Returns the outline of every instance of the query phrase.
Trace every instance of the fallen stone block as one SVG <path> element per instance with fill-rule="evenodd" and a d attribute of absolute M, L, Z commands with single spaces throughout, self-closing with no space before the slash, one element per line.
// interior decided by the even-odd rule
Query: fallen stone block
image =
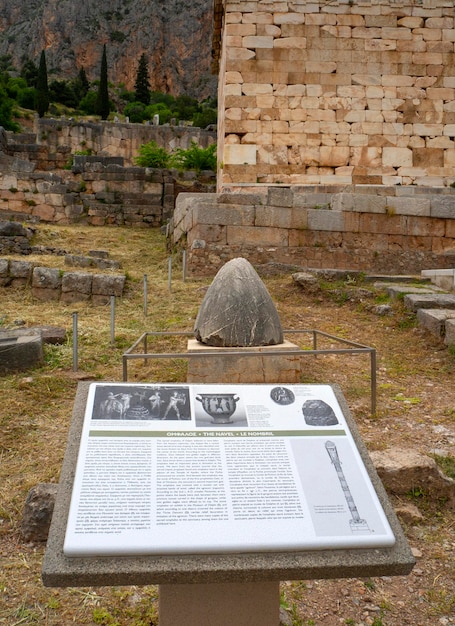
<path fill-rule="evenodd" d="M 420 309 L 434 309 L 438 308 L 447 309 L 455 309 L 455 295 L 449 294 L 430 294 L 421 293 L 417 294 L 409 294 L 404 296 L 404 306 L 416 313 Z"/>
<path fill-rule="evenodd" d="M 447 504 L 455 508 L 455 481 L 442 473 L 434 459 L 413 450 L 392 447 L 384 451 L 374 451 L 369 454 L 385 487 L 391 494 L 404 495 L 416 489 L 420 489 L 433 501 L 441 499 L 447 500 Z"/>
<path fill-rule="evenodd" d="M 437 309 L 419 309 L 417 312 L 417 317 L 419 324 L 425 328 L 434 335 L 442 339 L 446 334 L 446 326 L 447 320 L 455 318 L 455 310 Z"/>
<path fill-rule="evenodd" d="M 6 374 L 17 371 L 24 371 L 30 369 L 39 364 L 43 361 L 43 354 L 41 333 L 32 329 L 18 329 L 16 330 L 10 330 L 0 331 L 0 374 Z"/>
<path fill-rule="evenodd" d="M 445 328 L 445 336 L 444 343 L 449 346 L 455 346 L 455 319 L 449 319 L 446 321 Z"/>
<path fill-rule="evenodd" d="M 29 491 L 25 504 L 24 509 L 21 526 L 21 531 L 25 540 L 29 542 L 46 542 L 48 535 L 58 489 L 58 485 L 53 483 L 40 483 Z"/>

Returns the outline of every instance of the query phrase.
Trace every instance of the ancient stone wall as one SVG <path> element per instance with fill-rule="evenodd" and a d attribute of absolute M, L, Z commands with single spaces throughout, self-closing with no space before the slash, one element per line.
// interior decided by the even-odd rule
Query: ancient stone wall
<path fill-rule="evenodd" d="M 430 268 L 455 267 L 455 190 L 450 188 L 428 188 L 397 186 L 319 186 L 271 187 L 263 193 L 231 193 L 198 195 L 180 194 L 174 214 L 172 238 L 175 244 L 187 247 L 188 271 L 196 275 L 212 275 L 227 261 L 240 255 L 256 266 L 271 263 L 298 267 L 354 269 L 371 272 L 408 274 Z"/>
<path fill-rule="evenodd" d="M 36 169 L 50 171 L 67 166 L 72 154 L 79 152 L 101 156 L 122 157 L 126 166 L 134 166 L 134 160 L 138 155 L 140 145 L 153 141 L 170 151 L 180 148 L 187 149 L 193 141 L 204 148 L 216 141 L 216 132 L 185 126 L 157 126 L 142 124 L 102 122 L 84 122 L 75 120 L 35 118 L 34 125 L 34 133 L 27 133 L 21 136 L 10 135 L 8 151 L 18 157 L 36 162 Z"/>
<path fill-rule="evenodd" d="M 0 258 L 0 287 L 31 287 L 33 298 L 42 301 L 60 301 L 68 304 L 81 301 L 90 302 L 95 305 L 109 304 L 111 296 L 122 297 L 125 286 L 126 278 L 123 274 L 100 274 L 85 272 L 65 272 L 59 269 L 43 267 L 29 261 L 13 260 Z"/>
<path fill-rule="evenodd" d="M 77 156 L 81 162 L 68 171 L 60 170 L 58 174 L 40 171 L 24 172 L 11 168 L 7 171 L 0 171 L 0 219 L 32 220 L 60 224 L 82 223 L 96 225 L 159 226 L 172 217 L 176 195 L 182 188 L 202 192 L 205 188 L 214 189 L 216 176 L 207 174 L 198 177 L 195 172 L 179 173 L 175 171 L 134 167 L 123 167 L 115 163 L 111 164 L 110 159 L 99 157 L 95 160 Z"/>
<path fill-rule="evenodd" d="M 263 184 L 365 184 L 446 186 L 455 181 L 455 51 L 454 4 L 452 0 L 272 0 L 224 1 L 223 45 L 220 52 L 219 125 L 220 168 L 218 187 L 253 187 Z"/>

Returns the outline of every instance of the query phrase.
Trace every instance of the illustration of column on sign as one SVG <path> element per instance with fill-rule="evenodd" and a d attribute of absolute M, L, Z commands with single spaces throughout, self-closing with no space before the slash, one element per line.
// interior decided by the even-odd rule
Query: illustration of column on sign
<path fill-rule="evenodd" d="M 350 526 L 353 533 L 369 533 L 370 531 L 366 520 L 360 518 L 358 511 L 342 468 L 337 449 L 335 444 L 331 441 L 327 441 L 325 446 L 329 456 L 334 466 L 342 489 L 351 514 Z"/>

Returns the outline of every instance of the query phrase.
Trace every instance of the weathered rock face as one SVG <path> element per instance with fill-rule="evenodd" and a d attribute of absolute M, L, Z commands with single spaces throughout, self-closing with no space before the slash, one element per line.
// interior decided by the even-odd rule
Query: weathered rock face
<path fill-rule="evenodd" d="M 206 294 L 199 311 L 195 325 L 196 338 L 202 343 L 212 346 L 227 347 L 242 347 L 275 345 L 283 342 L 283 335 L 280 320 L 274 304 L 265 286 L 250 263 L 245 258 L 236 258 L 225 264 L 216 275 Z"/>
<path fill-rule="evenodd" d="M 149 60 L 149 74 L 152 89 L 177 95 L 184 92 L 200 99 L 216 93 L 216 78 L 210 73 L 213 18 L 212 0 L 194 0 L 190 2 L 178 0 L 149 0 L 113 0 L 107 5 L 94 0 L 32 0 L 24 3 L 13 0 L 0 0 L 0 55 L 11 55 L 15 68 L 20 68 L 23 55 L 38 63 L 41 50 L 45 49 L 48 71 L 53 77 L 73 78 L 83 66 L 90 80 L 99 79 L 102 46 L 106 43 L 107 51 L 109 80 L 115 84 L 124 83 L 129 90 L 133 88 L 140 56 L 144 52 Z"/>

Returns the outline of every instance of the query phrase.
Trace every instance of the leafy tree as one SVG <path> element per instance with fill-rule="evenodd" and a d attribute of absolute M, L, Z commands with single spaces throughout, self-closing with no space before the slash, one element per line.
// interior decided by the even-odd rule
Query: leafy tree
<path fill-rule="evenodd" d="M 197 113 L 193 116 L 193 126 L 201 128 L 205 128 L 210 125 L 215 124 L 216 126 L 217 120 L 217 110 L 212 108 L 207 107 L 202 109 L 202 111 Z"/>
<path fill-rule="evenodd" d="M 166 168 L 171 162 L 171 156 L 164 148 L 159 146 L 154 140 L 146 144 L 142 144 L 139 148 L 139 156 L 135 158 L 135 163 L 140 166 L 143 167 Z"/>
<path fill-rule="evenodd" d="M 71 82 L 63 80 L 54 80 L 49 83 L 49 89 L 50 101 L 60 103 L 67 107 L 77 107 L 79 100 L 76 96 Z"/>
<path fill-rule="evenodd" d="M 12 58 L 10 54 L 6 54 L 8 55 L 4 55 L 0 56 L 0 73 L 14 71 L 14 67 L 12 64 Z"/>
<path fill-rule="evenodd" d="M 87 78 L 86 73 L 84 67 L 81 67 L 77 76 L 74 80 L 72 86 L 75 98 L 79 102 L 86 96 L 90 88 L 90 84 Z"/>
<path fill-rule="evenodd" d="M 145 112 L 146 119 L 152 119 L 156 113 L 159 115 L 159 120 L 161 124 L 165 124 L 169 122 L 172 117 L 174 117 L 174 113 L 170 110 L 164 102 L 157 102 L 159 103 L 152 104 L 146 107 Z"/>
<path fill-rule="evenodd" d="M 80 100 L 79 105 L 79 109 L 84 113 L 88 115 L 92 115 L 96 114 L 96 111 L 98 96 L 96 91 L 88 91 L 88 93 Z"/>
<path fill-rule="evenodd" d="M 20 129 L 19 125 L 13 121 L 13 117 L 14 101 L 8 97 L 6 89 L 4 85 L 0 83 L 0 126 L 7 130 L 18 132 Z"/>
<path fill-rule="evenodd" d="M 48 110 L 50 101 L 49 94 L 47 71 L 45 53 L 43 49 L 41 53 L 36 84 L 35 104 L 35 108 L 39 115 L 39 117 L 43 117 Z"/>
<path fill-rule="evenodd" d="M 128 117 L 130 122 L 135 123 L 141 123 L 147 118 L 146 113 L 146 107 L 142 102 L 138 101 L 134 101 L 126 105 L 124 111 L 124 115 Z"/>
<path fill-rule="evenodd" d="M 25 79 L 29 87 L 36 87 L 36 83 L 38 74 L 38 69 L 33 61 L 27 58 L 25 58 L 21 67 L 20 76 Z"/>
<path fill-rule="evenodd" d="M 176 150 L 173 156 L 173 162 L 178 168 L 186 170 L 195 170 L 199 172 L 202 170 L 209 170 L 216 171 L 217 164 L 217 160 L 216 156 L 217 148 L 216 144 L 212 144 L 206 148 L 200 148 L 196 142 L 192 141 L 190 147 L 186 150 L 179 148 Z"/>
<path fill-rule="evenodd" d="M 96 103 L 96 113 L 101 116 L 101 120 L 105 120 L 109 117 L 110 108 L 108 88 L 108 76 L 107 63 L 106 46 L 104 43 L 101 63 L 100 78 Z"/>
<path fill-rule="evenodd" d="M 140 57 L 137 73 L 135 85 L 135 100 L 144 104 L 144 105 L 148 105 L 150 102 L 150 85 L 149 80 L 147 59 L 144 53 Z"/>

